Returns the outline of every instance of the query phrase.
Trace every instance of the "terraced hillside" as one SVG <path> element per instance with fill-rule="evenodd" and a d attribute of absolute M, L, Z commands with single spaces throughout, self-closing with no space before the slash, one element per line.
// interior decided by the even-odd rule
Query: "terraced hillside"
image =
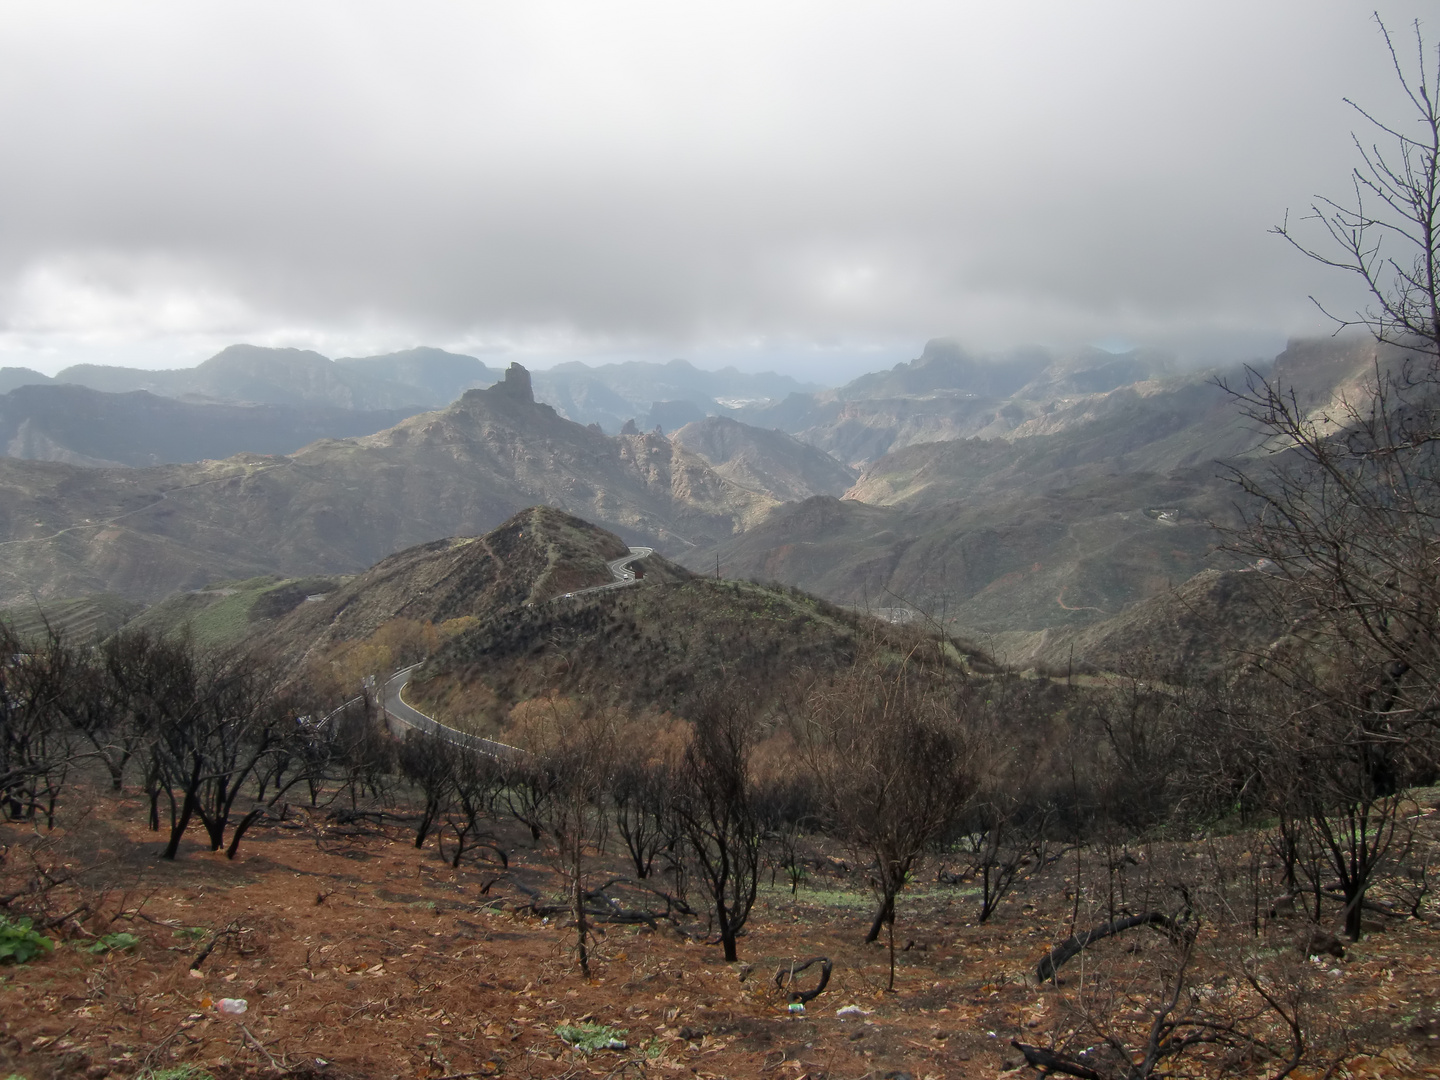
<path fill-rule="evenodd" d="M 58 600 L 42 604 L 34 603 L 17 605 L 0 611 L 0 622 L 5 622 L 22 640 L 41 637 L 52 631 L 71 641 L 86 642 L 103 639 L 128 623 L 143 610 L 143 606 L 132 600 L 112 594 L 95 594 L 84 597 Z"/>

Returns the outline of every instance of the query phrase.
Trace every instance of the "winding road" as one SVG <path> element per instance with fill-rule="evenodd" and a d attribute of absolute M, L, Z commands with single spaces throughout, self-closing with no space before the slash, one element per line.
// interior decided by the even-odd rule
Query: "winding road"
<path fill-rule="evenodd" d="M 607 562 L 607 568 L 615 580 L 601 585 L 584 588 L 565 594 L 555 599 L 563 599 L 603 591 L 616 589 L 634 584 L 640 579 L 631 565 L 653 554 L 653 549 L 648 547 L 631 547 L 627 556 Z"/>
<path fill-rule="evenodd" d="M 425 732 L 450 744 L 464 747 L 497 760 L 523 755 L 526 751 L 497 741 L 478 737 L 440 723 L 404 702 L 402 692 L 414 671 L 421 665 L 415 664 L 396 672 L 384 685 L 381 697 L 382 708 L 392 724 Z M 615 581 L 574 591 L 554 599 L 562 599 L 629 586 L 640 580 L 633 567 L 634 563 L 653 554 L 653 549 L 648 547 L 632 547 L 626 556 L 608 562 L 607 567 Z"/>
<path fill-rule="evenodd" d="M 382 706 L 388 718 L 404 727 L 419 730 L 453 745 L 461 746 L 497 760 L 523 755 L 525 751 L 510 745 L 472 735 L 442 724 L 403 702 L 402 693 L 414 670 L 422 665 L 416 664 L 398 671 L 385 684 L 382 697 Z"/>

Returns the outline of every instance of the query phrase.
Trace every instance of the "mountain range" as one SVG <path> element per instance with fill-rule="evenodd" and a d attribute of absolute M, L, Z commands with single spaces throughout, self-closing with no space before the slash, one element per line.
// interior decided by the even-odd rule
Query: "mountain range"
<path fill-rule="evenodd" d="M 666 435 L 629 425 L 618 436 L 568 418 L 535 397 L 538 380 L 516 364 L 498 381 L 368 433 L 384 414 L 345 409 L 353 435 L 337 427 L 297 450 L 284 445 L 342 421 L 308 405 L 198 403 L 133 391 L 116 395 L 70 386 L 25 386 L 0 398 L 0 429 L 11 446 L 47 448 L 51 461 L 0 458 L 0 601 L 9 604 L 106 592 L 148 602 L 224 579 L 355 574 L 399 550 L 449 537 L 481 535 L 534 503 L 550 505 L 663 553 L 698 572 L 796 585 L 844 605 L 916 611 L 957 631 L 987 635 L 1042 666 L 1076 643 L 1100 656 L 1109 647 L 1090 629 L 1150 607 L 1196 576 L 1237 573 L 1213 526 L 1231 521 L 1238 492 L 1223 480 L 1223 463 L 1253 461 L 1266 452 L 1233 389 L 1265 373 L 1296 388 L 1299 399 L 1316 412 L 1358 387 L 1383 357 L 1367 342 L 1296 342 L 1272 362 L 1247 371 L 1180 373 L 1162 356 L 1088 351 L 1057 358 L 1036 350 L 979 358 L 949 341 L 932 341 L 918 359 L 830 391 L 794 390 L 779 400 L 735 401 Z M 269 353 L 246 386 L 277 395 L 288 378 L 330 394 L 342 372 L 355 402 L 363 385 L 427 386 L 435 394 L 482 369 L 436 349 L 361 361 L 299 355 L 292 375 Z M 146 464 L 202 442 L 221 453 L 246 440 L 248 450 L 222 459 Z M 673 369 L 675 382 L 652 390 L 702 386 L 690 365 L 653 365 Z"/>
<path fill-rule="evenodd" d="M 195 403 L 415 413 L 448 405 L 468 390 L 493 385 L 503 374 L 475 357 L 422 347 L 377 356 L 330 359 L 314 351 L 240 344 L 228 347 L 195 367 L 157 371 L 89 364 L 71 366 L 50 377 L 25 368 L 0 368 L 0 395 L 22 387 L 72 385 L 115 395 L 143 391 L 153 395 Z M 577 362 L 563 363 L 532 376 L 538 399 L 555 407 L 561 416 L 582 424 L 596 423 L 613 435 L 628 421 L 669 431 L 692 420 L 782 399 L 790 394 L 819 388 L 773 373 L 744 374 L 731 366 L 717 371 L 700 370 L 682 359 L 663 363 L 633 361 L 592 366 Z"/>
<path fill-rule="evenodd" d="M 402 548 L 444 536 L 480 534 L 536 502 L 557 506 L 612 528 L 631 541 L 677 550 L 707 547 L 758 521 L 778 500 L 725 479 L 702 459 L 660 435 L 610 436 L 561 418 L 552 407 L 535 402 L 525 369 L 513 365 L 502 383 L 466 393 L 447 409 L 419 414 L 374 436 L 320 440 L 289 456 L 243 454 L 217 461 L 117 470 L 0 457 L 0 603 L 110 591 L 152 602 L 177 588 L 198 588 L 213 580 L 277 573 L 284 575 L 353 573 Z"/>

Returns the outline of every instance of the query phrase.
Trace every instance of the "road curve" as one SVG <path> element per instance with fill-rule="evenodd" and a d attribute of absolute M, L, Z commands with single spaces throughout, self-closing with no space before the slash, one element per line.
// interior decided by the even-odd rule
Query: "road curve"
<path fill-rule="evenodd" d="M 416 668 L 421 665 L 417 664 L 397 671 L 384 685 L 381 700 L 383 710 L 391 720 L 405 727 L 424 732 L 453 745 L 460 746 L 498 760 L 510 759 L 524 754 L 523 750 L 506 744 L 472 735 L 442 724 L 405 703 L 402 697 L 402 691 Z"/>
<path fill-rule="evenodd" d="M 604 584 L 580 589 L 566 594 L 556 599 L 563 599 L 602 591 L 611 590 L 635 584 L 640 580 L 631 564 L 653 555 L 653 549 L 649 547 L 632 547 L 626 556 L 607 562 L 607 568 L 615 580 Z"/>
<path fill-rule="evenodd" d="M 464 747 L 498 760 L 522 755 L 526 752 L 510 745 L 472 735 L 442 724 L 417 710 L 403 701 L 402 692 L 419 663 L 396 672 L 384 685 L 381 696 L 381 705 L 388 719 L 404 727 L 425 732 L 451 744 Z M 639 579 L 631 564 L 654 554 L 650 547 L 632 547 L 626 556 L 608 562 L 607 567 L 615 580 L 605 584 L 572 591 L 557 600 L 636 584 Z"/>

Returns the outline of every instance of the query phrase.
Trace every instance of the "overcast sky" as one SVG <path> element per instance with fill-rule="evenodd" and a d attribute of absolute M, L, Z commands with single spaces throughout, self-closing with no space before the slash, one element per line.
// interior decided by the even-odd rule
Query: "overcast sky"
<path fill-rule="evenodd" d="M 492 3 L 47 3 L 0 5 L 0 362 L 53 372 L 74 361 L 188 367 L 234 341 L 309 347 L 337 357 L 429 344 L 540 366 L 556 359 L 690 358 L 703 366 L 775 367 L 830 382 L 914 356 L 929 336 L 953 335 L 981 350 L 1031 343 L 1157 344 L 1200 359 L 1273 353 L 1287 335 L 1325 330 L 1306 294 L 1346 300 L 1343 283 L 1311 267 L 1266 230 L 1319 193 L 1344 194 L 1356 120 L 1342 96 L 1406 120 L 1369 5 L 1340 2 L 1030 2 Z M 1434 7 L 1415 1 L 1380 8 L 1414 59 L 1409 22 Z"/>

